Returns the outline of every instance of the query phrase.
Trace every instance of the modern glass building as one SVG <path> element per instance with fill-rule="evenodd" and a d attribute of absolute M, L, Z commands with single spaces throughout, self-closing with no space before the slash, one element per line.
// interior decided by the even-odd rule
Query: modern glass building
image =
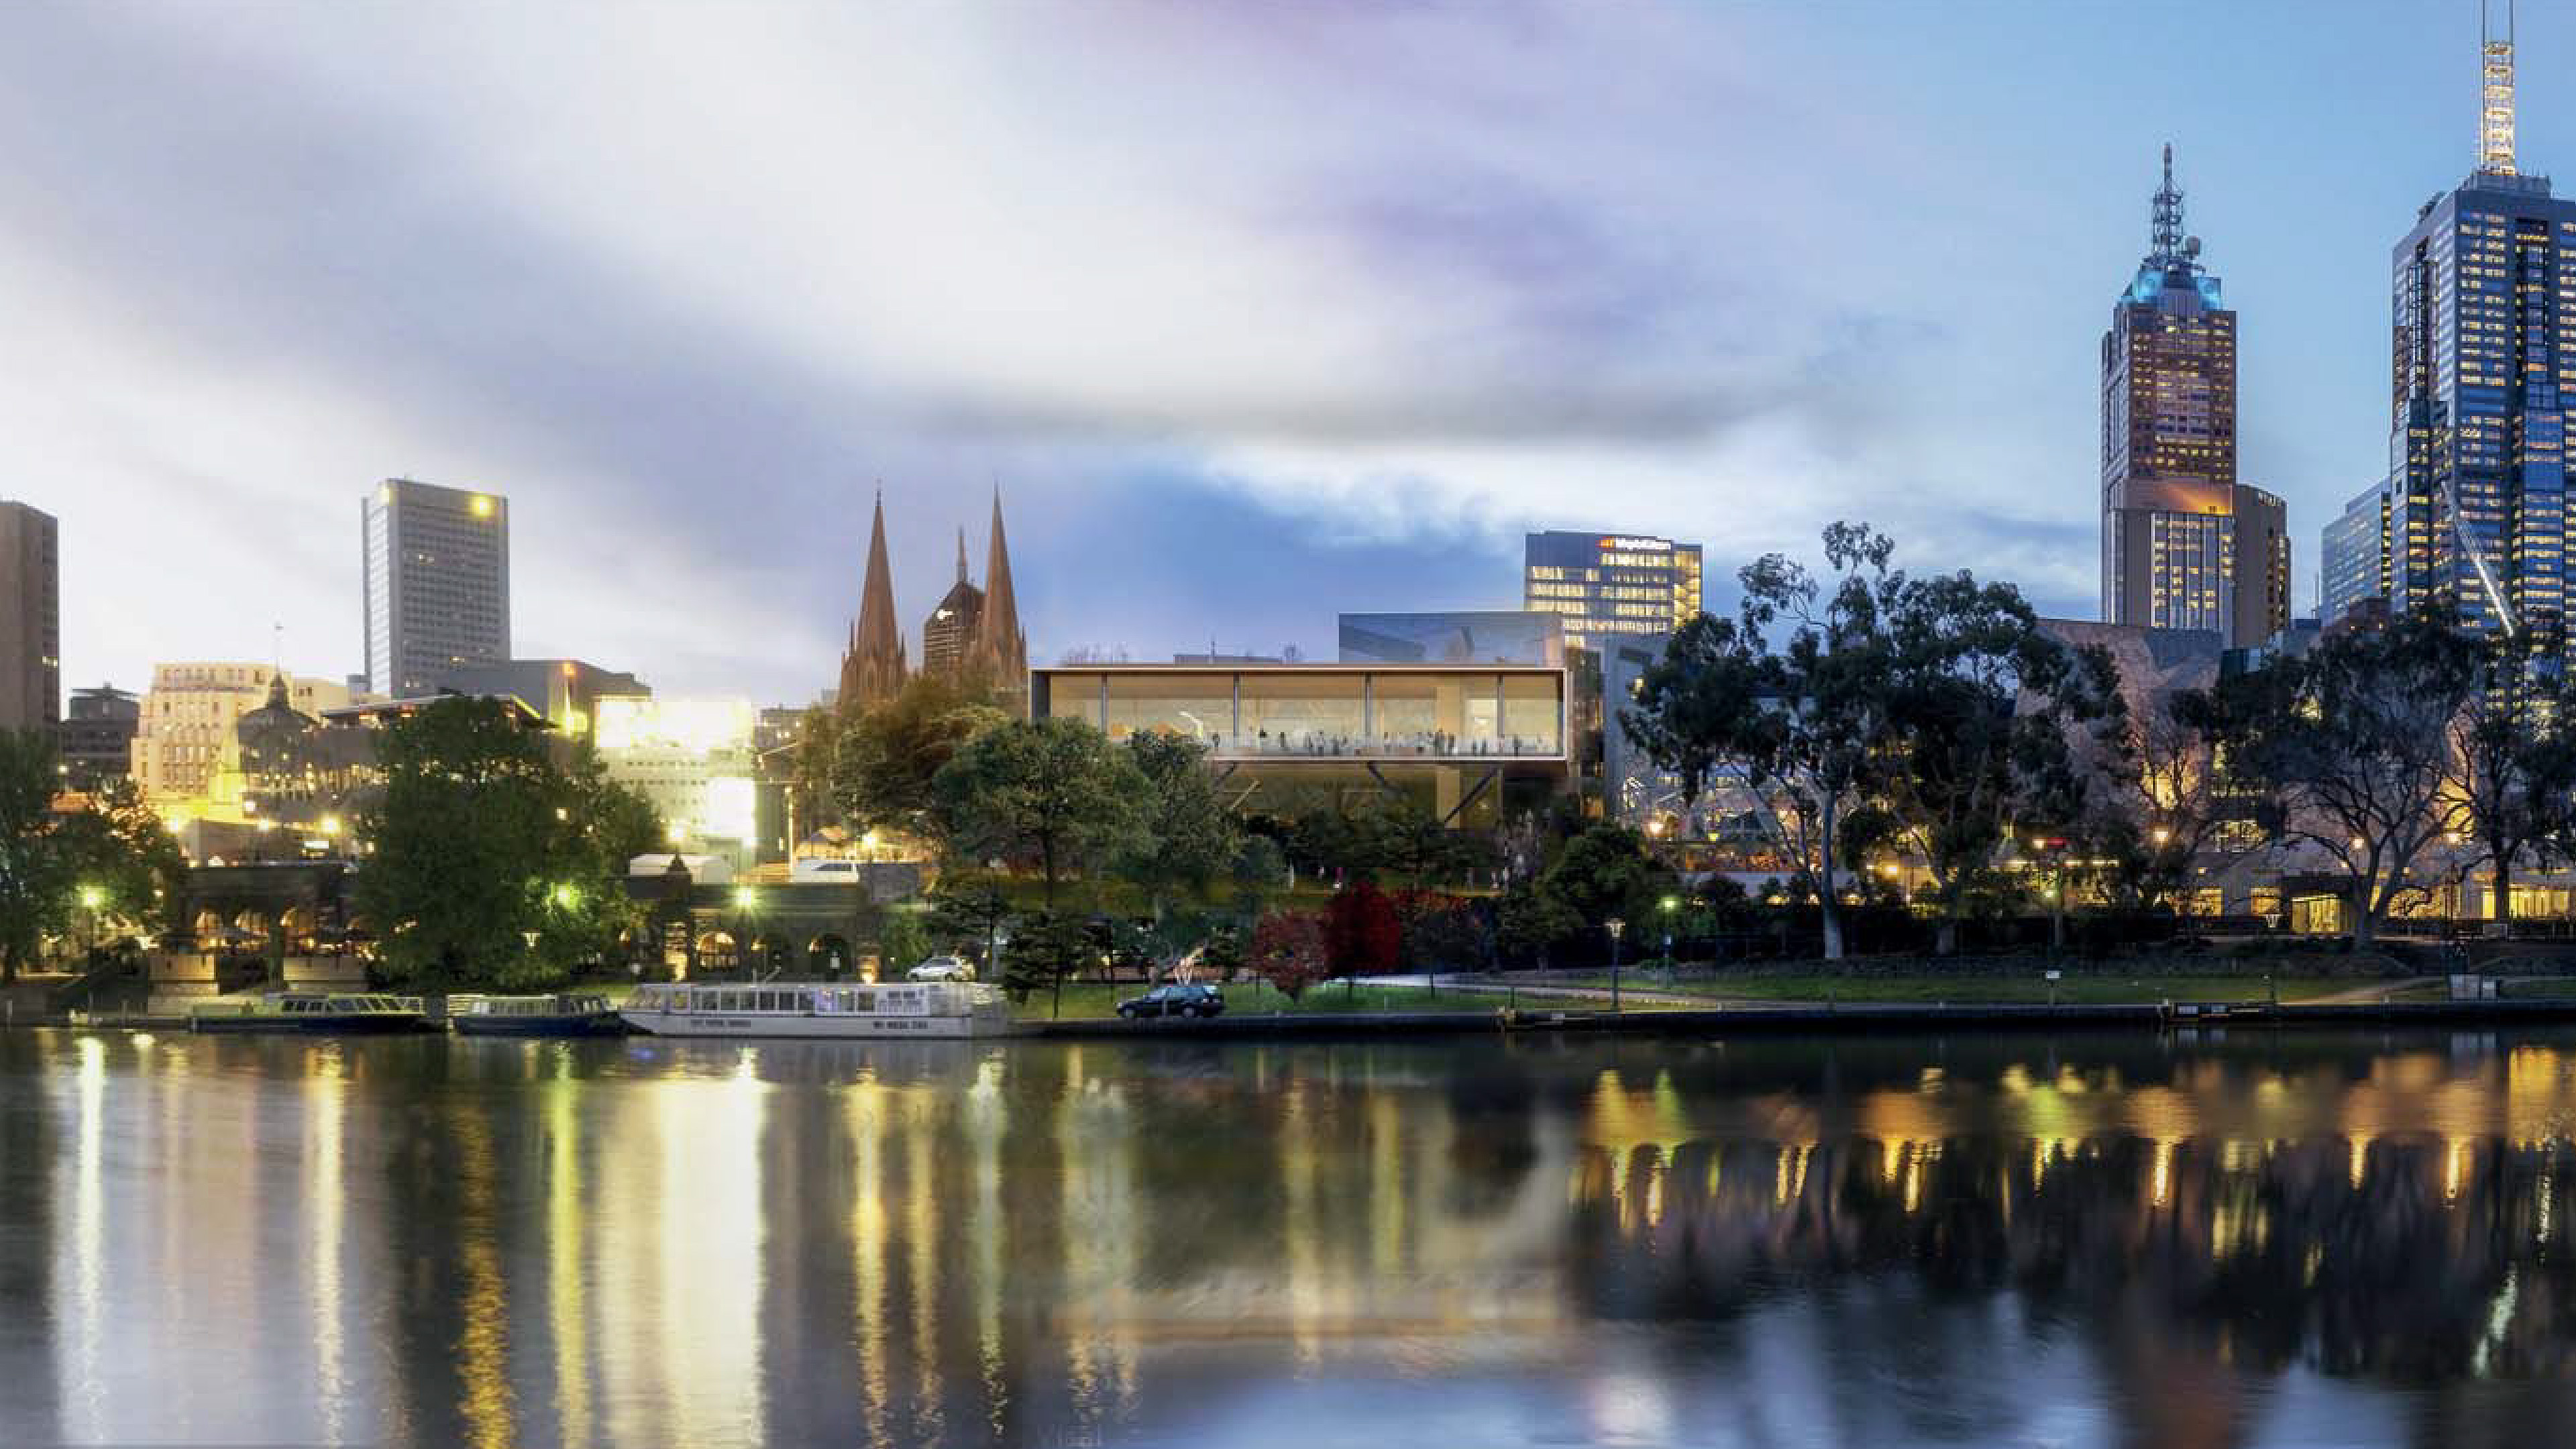
<path fill-rule="evenodd" d="M 1228 668 L 1151 664 L 1084 664 L 1032 670 L 1032 714 L 1085 720 L 1119 741 L 1141 731 L 1160 730 L 1204 742 L 1237 807 L 1291 809 L 1304 794 L 1393 791 L 1416 794 L 1445 818 L 1471 820 L 1498 808 L 1505 789 L 1527 781 L 1549 792 L 1563 785 L 1568 771 L 1567 676 L 1563 668 L 1499 665 L 1259 665 Z"/>
<path fill-rule="evenodd" d="M 2364 490 L 2347 503 L 2342 512 L 2324 527 L 2321 544 L 2321 591 L 2318 618 L 2327 624 L 2343 619 L 2359 606 L 2388 597 L 2391 559 L 2387 547 L 2393 496 L 2385 480 Z"/>
<path fill-rule="evenodd" d="M 1429 613 L 1345 613 L 1338 616 L 1338 656 L 1341 662 L 1434 663 L 1508 663 L 1556 666 L 1565 663 L 1563 616 L 1548 611 L 1448 611 Z"/>
<path fill-rule="evenodd" d="M 369 689 L 401 699 L 428 693 L 442 673 L 461 665 L 496 663 L 510 658 L 508 502 L 497 495 L 446 488 L 404 479 L 388 479 L 362 501 L 365 628 Z"/>
<path fill-rule="evenodd" d="M 2183 234 L 2183 197 L 2173 180 L 2171 147 L 2165 148 L 2163 184 L 2153 198 L 2150 251 L 2116 304 L 2101 345 L 2102 618 L 2110 624 L 2214 632 L 2236 644 L 2256 644 L 2288 623 L 2292 572 L 2285 506 L 2277 496 L 2237 481 L 2237 315 L 2223 305 L 2221 281 L 2203 270 L 2198 239 Z"/>
<path fill-rule="evenodd" d="M 1702 607 L 1702 549 L 1653 536 L 1552 531 L 1527 534 L 1525 542 L 1525 609 L 1563 615 L 1563 636 L 1566 647 L 1598 651 L 1616 637 L 1665 635 L 1698 615 Z"/>

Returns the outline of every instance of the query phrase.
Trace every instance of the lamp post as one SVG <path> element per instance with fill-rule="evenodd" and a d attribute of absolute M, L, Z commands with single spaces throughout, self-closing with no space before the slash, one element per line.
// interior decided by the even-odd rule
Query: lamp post
<path fill-rule="evenodd" d="M 1620 975 L 1620 945 L 1625 925 L 1624 920 L 1616 916 L 1606 919 L 1605 925 L 1611 941 L 1610 979 L 1614 1015 L 1621 1013 Z"/>
<path fill-rule="evenodd" d="M 95 884 L 86 884 L 80 888 L 78 897 L 85 913 L 86 939 L 84 953 L 84 963 L 96 953 L 97 926 L 99 913 L 105 902 L 105 893 L 102 887 Z"/>
<path fill-rule="evenodd" d="M 1666 986 L 1674 985 L 1676 966 L 1674 932 L 1675 915 L 1680 903 L 1678 895 L 1666 894 L 1660 902 L 1664 928 L 1664 955 L 1666 963 Z"/>
<path fill-rule="evenodd" d="M 740 885 L 733 890 L 732 901 L 735 908 L 734 930 L 737 969 L 747 971 L 753 980 L 765 979 L 751 967 L 750 944 L 752 939 L 751 924 L 759 902 L 758 891 L 749 885 Z"/>

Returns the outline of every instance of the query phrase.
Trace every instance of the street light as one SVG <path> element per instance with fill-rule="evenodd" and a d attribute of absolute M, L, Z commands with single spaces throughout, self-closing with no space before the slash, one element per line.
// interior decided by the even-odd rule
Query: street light
<path fill-rule="evenodd" d="M 106 894 L 103 888 L 95 884 L 85 884 L 79 888 L 78 899 L 86 913 L 87 935 L 84 958 L 95 955 L 98 915 L 105 902 Z"/>
<path fill-rule="evenodd" d="M 1664 954 L 1666 962 L 1666 983 L 1668 987 L 1674 984 L 1676 965 L 1674 946 L 1674 929 L 1675 915 L 1680 904 L 1679 895 L 1667 894 L 1661 899 L 1660 908 L 1663 914 L 1664 932 Z"/>
<path fill-rule="evenodd" d="M 1614 1015 L 1621 1013 L 1621 1004 L 1619 966 L 1620 962 L 1619 951 L 1621 939 L 1626 922 L 1618 917 L 1611 917 L 1604 922 L 1612 944 L 1610 971 Z"/>

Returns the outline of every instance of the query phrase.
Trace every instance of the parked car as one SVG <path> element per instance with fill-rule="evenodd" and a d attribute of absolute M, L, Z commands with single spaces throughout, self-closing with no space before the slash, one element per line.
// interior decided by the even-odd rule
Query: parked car
<path fill-rule="evenodd" d="M 971 981 L 975 978 L 972 964 L 956 956 L 944 955 L 928 958 L 907 972 L 908 979 L 918 982 L 958 981 Z"/>
<path fill-rule="evenodd" d="M 1220 991 L 1210 984 L 1173 984 L 1154 987 L 1143 995 L 1118 1003 L 1117 1010 L 1120 1017 L 1132 1020 L 1147 1017 L 1213 1017 L 1222 1013 L 1225 1005 Z"/>

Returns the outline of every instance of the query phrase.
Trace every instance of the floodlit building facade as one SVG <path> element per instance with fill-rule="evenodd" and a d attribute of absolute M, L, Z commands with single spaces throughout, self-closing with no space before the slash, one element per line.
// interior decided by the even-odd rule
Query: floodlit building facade
<path fill-rule="evenodd" d="M 496 494 L 454 489 L 403 479 L 387 479 L 362 501 L 365 642 L 369 688 L 380 695 L 407 698 L 433 693 L 441 674 L 460 666 L 501 662 L 510 658 L 509 502 Z"/>
<path fill-rule="evenodd" d="M 1031 671 L 1032 705 L 1037 716 L 1081 719 L 1119 741 L 1141 731 L 1162 730 L 1206 743 L 1225 798 L 1239 809 L 1287 813 L 1309 803 L 1364 794 L 1408 794 L 1455 824 L 1493 824 L 1508 801 L 1539 799 L 1564 788 L 1569 778 L 1568 673 L 1561 667 L 1498 665 L 1357 665 L 1285 664 L 1220 668 L 1150 664 L 1083 664 Z"/>
<path fill-rule="evenodd" d="M 1647 535 L 1550 532 L 1531 533 L 1525 536 L 1524 608 L 1562 615 L 1565 647 L 1598 651 L 1612 638 L 1668 634 L 1702 612 L 1702 547 Z"/>
<path fill-rule="evenodd" d="M 345 681 L 281 676 L 274 665 L 237 661 L 199 661 L 156 664 L 150 687 L 142 698 L 132 748 L 131 773 L 144 801 L 174 824 L 191 820 L 244 821 L 244 773 L 237 728 L 243 717 L 272 704 L 272 683 L 282 682 L 282 706 L 309 718 L 354 703 Z"/>
<path fill-rule="evenodd" d="M 594 740 L 607 777 L 642 794 L 690 848 L 725 857 L 737 870 L 751 864 L 762 839 L 758 819 L 757 711 L 748 700 L 629 697 L 611 696 L 597 701 Z"/>

